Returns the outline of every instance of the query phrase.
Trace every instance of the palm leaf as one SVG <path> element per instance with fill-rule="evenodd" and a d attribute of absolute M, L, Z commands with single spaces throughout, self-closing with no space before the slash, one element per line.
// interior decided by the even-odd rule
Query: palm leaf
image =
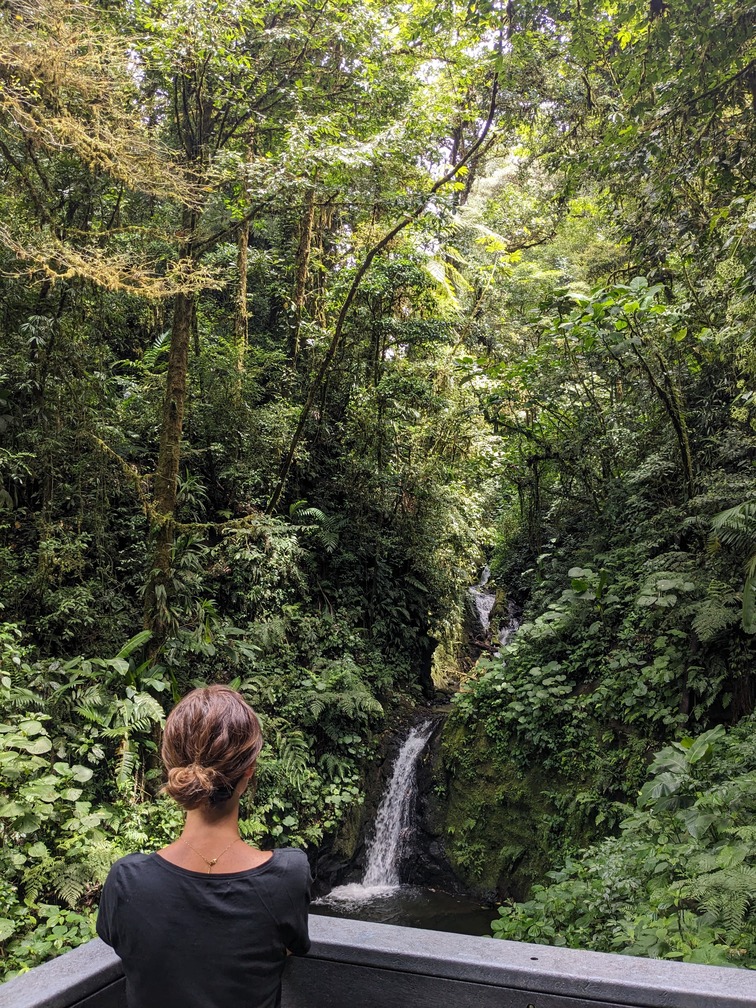
<path fill-rule="evenodd" d="M 152 636 L 151 630 L 142 630 L 126 642 L 115 657 L 119 659 L 126 659 L 136 650 L 145 644 Z"/>
<path fill-rule="evenodd" d="M 741 617 L 743 630 L 750 634 L 756 633 L 756 501 L 747 501 L 714 516 L 712 520 L 712 528 L 715 539 L 731 547 L 736 551 L 747 556 L 746 567 L 746 575 L 742 592 L 742 608 Z"/>

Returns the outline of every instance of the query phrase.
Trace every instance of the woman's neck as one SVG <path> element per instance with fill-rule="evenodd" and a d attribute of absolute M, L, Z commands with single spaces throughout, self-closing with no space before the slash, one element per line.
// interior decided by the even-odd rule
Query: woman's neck
<path fill-rule="evenodd" d="M 187 811 L 184 827 L 181 835 L 184 837 L 219 836 L 238 836 L 239 802 L 228 802 L 221 806 L 200 808 Z M 224 808 L 226 804 L 230 808 Z"/>
<path fill-rule="evenodd" d="M 179 837 L 172 843 L 158 852 L 162 858 L 180 867 L 209 874 L 220 872 L 239 872 L 258 867 L 268 861 L 272 856 L 271 852 L 263 852 L 240 841 L 238 826 L 239 803 L 237 799 L 218 807 L 207 806 L 203 808 L 187 811 L 184 827 Z"/>

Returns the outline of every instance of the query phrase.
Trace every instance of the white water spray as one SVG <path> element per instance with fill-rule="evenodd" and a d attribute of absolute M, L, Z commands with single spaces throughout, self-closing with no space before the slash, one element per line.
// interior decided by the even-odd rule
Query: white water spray
<path fill-rule="evenodd" d="M 510 601 L 507 607 L 507 614 L 506 618 L 500 625 L 498 631 L 495 636 L 495 642 L 497 646 L 495 653 L 497 657 L 501 654 L 501 649 L 507 645 L 519 628 L 522 622 L 521 615 L 514 603 Z"/>
<path fill-rule="evenodd" d="M 496 657 L 500 656 L 501 649 L 505 647 L 519 628 L 521 621 L 520 613 L 514 603 L 510 600 L 507 605 L 507 616 L 495 626 L 491 626 L 491 616 L 496 600 L 496 593 L 488 588 L 488 584 L 490 577 L 490 568 L 486 565 L 482 571 L 480 580 L 478 584 L 469 588 L 468 592 L 474 605 L 484 637 L 488 635 L 493 646 L 493 652 Z"/>
<path fill-rule="evenodd" d="M 400 875 L 401 861 L 411 829 L 411 819 L 416 790 L 416 776 L 417 762 L 432 732 L 433 722 L 427 721 L 411 729 L 396 758 L 391 777 L 378 810 L 374 836 L 368 848 L 365 872 L 361 883 L 336 887 L 323 901 L 358 902 L 395 892 L 401 884 Z"/>
<path fill-rule="evenodd" d="M 490 618 L 496 599 L 496 593 L 487 589 L 487 585 L 490 578 L 490 567 L 484 566 L 480 580 L 478 584 L 467 589 L 472 600 L 479 619 L 480 626 L 484 634 L 488 631 L 490 624 Z"/>

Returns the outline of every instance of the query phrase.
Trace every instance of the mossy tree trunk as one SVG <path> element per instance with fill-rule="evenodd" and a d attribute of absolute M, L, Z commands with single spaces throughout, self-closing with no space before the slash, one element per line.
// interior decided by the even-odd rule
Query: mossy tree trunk
<path fill-rule="evenodd" d="M 169 633 L 171 624 L 170 591 L 172 572 L 172 554 L 175 535 L 175 526 L 184 414 L 187 394 L 189 369 L 189 355 L 196 310 L 196 293 L 178 293 L 174 300 L 170 345 L 163 403 L 160 442 L 152 496 L 153 533 L 151 562 L 145 595 L 144 625 L 153 632 L 151 647 L 153 655 L 159 650 Z M 193 235 L 196 225 L 196 214 L 188 209 L 183 218 L 184 234 Z M 191 237 L 182 251 L 187 258 L 192 258 Z"/>

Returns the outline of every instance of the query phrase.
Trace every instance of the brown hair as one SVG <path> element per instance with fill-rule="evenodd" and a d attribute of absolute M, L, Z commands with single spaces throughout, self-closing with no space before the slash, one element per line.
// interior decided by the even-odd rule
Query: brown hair
<path fill-rule="evenodd" d="M 261 729 L 257 715 L 238 692 L 221 684 L 194 689 L 178 703 L 168 716 L 163 736 L 161 754 L 168 778 L 164 790 L 186 809 L 195 809 L 205 803 L 216 804 L 229 799 L 244 773 L 254 766 L 263 744 Z"/>

